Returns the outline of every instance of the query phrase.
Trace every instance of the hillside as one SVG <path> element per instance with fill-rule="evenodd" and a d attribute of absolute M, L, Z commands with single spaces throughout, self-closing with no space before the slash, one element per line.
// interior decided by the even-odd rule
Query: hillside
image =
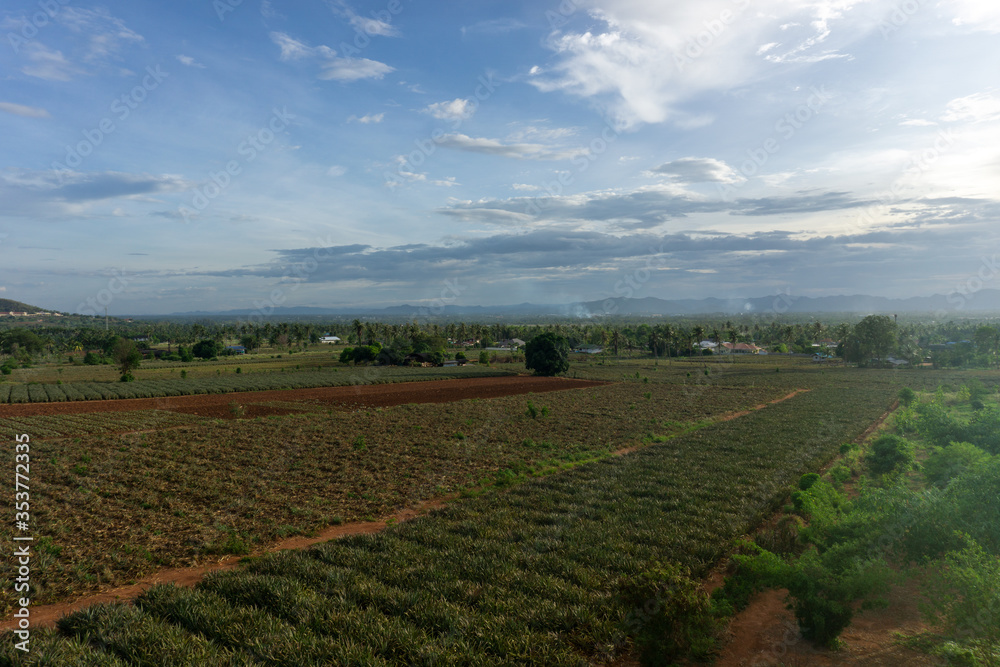
<path fill-rule="evenodd" d="M 25 312 L 29 313 L 46 312 L 45 309 L 34 306 L 13 300 L 0 298 L 0 313 L 15 312 Z"/>

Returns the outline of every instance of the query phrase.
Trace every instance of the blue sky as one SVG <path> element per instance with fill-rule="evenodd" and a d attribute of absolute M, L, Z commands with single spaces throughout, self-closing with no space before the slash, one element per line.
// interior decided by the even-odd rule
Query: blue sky
<path fill-rule="evenodd" d="M 295 306 L 563 303 L 616 296 L 663 297 L 866 294 L 902 297 L 993 287 L 1000 207 L 1000 6 L 992 0 L 704 0 L 693 2 L 610 0 L 420 2 L 416 0 L 265 2 L 250 0 L 149 1 L 7 0 L 0 15 L 0 296 L 64 311 L 139 314 Z"/>

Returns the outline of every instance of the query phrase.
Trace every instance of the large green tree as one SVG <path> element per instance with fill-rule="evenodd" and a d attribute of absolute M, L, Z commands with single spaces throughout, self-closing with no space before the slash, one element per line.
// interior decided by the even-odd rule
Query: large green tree
<path fill-rule="evenodd" d="M 547 332 L 534 337 L 525 346 L 525 360 L 526 368 L 534 371 L 536 375 L 551 376 L 567 371 L 569 367 L 568 357 L 569 353 L 569 344 L 565 338 L 553 332 Z"/>
<path fill-rule="evenodd" d="M 855 327 L 844 343 L 844 356 L 845 360 L 865 365 L 873 361 L 881 365 L 890 354 L 894 352 L 897 346 L 897 327 L 894 319 L 884 315 L 869 315 L 860 321 Z"/>

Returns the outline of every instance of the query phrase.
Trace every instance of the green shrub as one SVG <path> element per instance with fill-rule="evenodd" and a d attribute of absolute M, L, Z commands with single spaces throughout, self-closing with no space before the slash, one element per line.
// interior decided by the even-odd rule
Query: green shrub
<path fill-rule="evenodd" d="M 807 473 L 800 478 L 799 483 L 799 488 L 804 491 L 808 490 L 811 487 L 820 479 L 820 475 L 816 473 Z"/>
<path fill-rule="evenodd" d="M 962 442 L 954 442 L 945 447 L 937 447 L 928 459 L 923 463 L 923 473 L 930 483 L 942 488 L 946 487 L 951 480 L 967 470 L 976 468 L 988 462 L 992 456 L 970 443 Z"/>
<path fill-rule="evenodd" d="M 756 553 L 749 555 L 735 555 L 734 559 L 740 568 L 743 576 L 767 588 L 786 588 L 789 592 L 789 606 L 796 618 L 803 637 L 822 647 L 834 647 L 842 631 L 851 623 L 857 601 L 863 600 L 862 608 L 870 608 L 881 604 L 881 600 L 869 601 L 870 596 L 882 594 L 888 590 L 892 571 L 881 561 L 854 562 L 848 570 L 838 567 L 835 561 L 829 564 L 814 546 L 796 558 L 786 560 L 753 544 Z"/>
<path fill-rule="evenodd" d="M 884 434 L 873 442 L 870 450 L 865 459 L 870 471 L 876 475 L 884 475 L 905 470 L 912 466 L 914 460 L 913 447 L 909 441 L 895 434 Z"/>
<path fill-rule="evenodd" d="M 479 353 L 478 361 L 480 365 L 488 366 L 490 361 L 489 354 L 485 349 Z"/>
<path fill-rule="evenodd" d="M 953 637 L 973 638 L 993 643 L 1000 642 L 1000 559 L 995 555 L 988 553 L 973 539 L 966 535 L 959 535 L 965 548 L 945 555 L 945 567 L 932 568 L 925 589 L 927 600 L 921 611 L 932 621 L 942 621 L 946 631 Z"/>
<path fill-rule="evenodd" d="M 900 401 L 903 405 L 908 407 L 916 400 L 917 396 L 915 392 L 908 387 L 904 387 L 899 391 L 898 396 Z"/>

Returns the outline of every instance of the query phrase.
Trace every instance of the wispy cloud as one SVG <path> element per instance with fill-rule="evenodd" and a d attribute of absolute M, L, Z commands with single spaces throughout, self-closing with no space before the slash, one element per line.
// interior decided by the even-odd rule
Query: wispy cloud
<path fill-rule="evenodd" d="M 464 26 L 460 29 L 463 35 L 471 34 L 484 34 L 499 35 L 526 28 L 526 24 L 518 20 L 511 18 L 500 18 L 480 21 L 468 26 Z"/>
<path fill-rule="evenodd" d="M 399 36 L 399 32 L 396 27 L 385 21 L 373 17 L 371 18 L 359 15 L 343 0 L 337 0 L 334 5 L 334 11 L 348 22 L 356 30 L 371 36 L 395 37 Z"/>
<path fill-rule="evenodd" d="M 319 59 L 321 72 L 317 75 L 319 79 L 349 82 L 370 78 L 380 79 L 395 69 L 384 63 L 364 58 L 350 58 L 337 56 L 335 50 L 325 45 L 312 47 L 282 32 L 271 32 L 271 40 L 281 49 L 279 59 L 286 62 L 312 58 Z"/>
<path fill-rule="evenodd" d="M 61 51 L 51 50 L 39 42 L 33 42 L 23 46 L 23 52 L 29 62 L 20 69 L 26 75 L 50 81 L 70 81 L 74 76 L 85 73 L 82 69 L 68 60 Z"/>
<path fill-rule="evenodd" d="M 49 112 L 44 108 L 34 107 L 7 102 L 0 102 L 0 111 L 19 116 L 30 118 L 50 118 Z"/>
<path fill-rule="evenodd" d="M 377 124 L 383 122 L 386 113 L 379 113 L 377 114 L 370 114 L 359 117 L 354 115 L 348 117 L 347 122 L 350 123 L 354 122 L 364 124 Z"/>
<path fill-rule="evenodd" d="M 546 145 L 534 143 L 505 143 L 497 139 L 471 137 L 464 134 L 456 133 L 443 136 L 437 142 L 440 146 L 457 150 L 527 160 L 566 160 L 585 155 L 589 152 L 586 148 L 558 148 Z"/>
<path fill-rule="evenodd" d="M 197 62 L 193 57 L 185 55 L 177 55 L 176 58 L 179 62 L 186 66 L 201 69 L 205 69 L 205 65 Z"/>
<path fill-rule="evenodd" d="M 706 182 L 731 184 L 746 181 L 744 177 L 723 161 L 712 158 L 685 157 L 671 162 L 665 163 L 651 170 L 652 173 L 669 176 L 677 182 L 686 183 L 702 183 Z"/>

